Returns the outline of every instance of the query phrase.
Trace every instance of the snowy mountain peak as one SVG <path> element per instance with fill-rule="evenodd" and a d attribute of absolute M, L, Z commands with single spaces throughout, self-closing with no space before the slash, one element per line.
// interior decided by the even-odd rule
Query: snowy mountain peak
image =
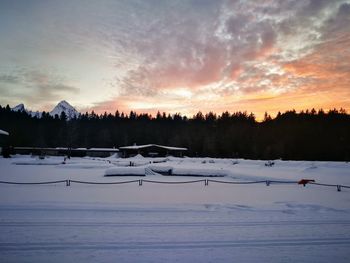
<path fill-rule="evenodd" d="M 18 111 L 23 112 L 21 111 L 26 111 L 25 108 L 24 104 L 22 103 L 19 104 L 11 109 L 13 110 L 11 111 L 16 111 L 17 112 Z"/>
<path fill-rule="evenodd" d="M 79 116 L 79 112 L 72 106 L 67 102 L 67 101 L 63 100 L 62 101 L 58 103 L 55 107 L 50 113 L 51 116 L 55 116 L 56 115 L 60 116 L 63 111 L 66 114 L 67 118 L 67 119 L 71 119 L 77 116 Z"/>
<path fill-rule="evenodd" d="M 34 111 L 36 112 L 26 109 L 23 103 L 21 103 L 16 106 L 10 109 L 13 111 L 18 112 L 25 112 L 33 117 L 41 118 L 41 114 L 42 115 L 39 111 Z"/>
<path fill-rule="evenodd" d="M 80 114 L 76 109 L 65 100 L 61 100 L 49 114 L 54 117 L 56 115 L 60 116 L 63 111 L 66 115 L 68 120 L 79 116 Z M 18 112 L 25 112 L 27 113 L 33 117 L 41 118 L 42 117 L 42 113 L 38 111 L 33 111 L 26 109 L 23 103 L 21 103 L 16 106 L 10 109 L 13 111 Z"/>
<path fill-rule="evenodd" d="M 59 106 L 69 108 L 75 108 L 69 104 L 66 100 L 63 100 L 59 102 L 57 106 Z"/>

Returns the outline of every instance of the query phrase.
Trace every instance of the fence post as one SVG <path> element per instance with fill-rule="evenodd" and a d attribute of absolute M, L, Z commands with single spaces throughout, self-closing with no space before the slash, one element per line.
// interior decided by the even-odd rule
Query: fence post
<path fill-rule="evenodd" d="M 66 180 L 66 185 L 67 187 L 70 186 L 70 180 Z"/>

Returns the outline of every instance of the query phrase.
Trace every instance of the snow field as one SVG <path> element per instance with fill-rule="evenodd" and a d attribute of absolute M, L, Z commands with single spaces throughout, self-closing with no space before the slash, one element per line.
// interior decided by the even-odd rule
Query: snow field
<path fill-rule="evenodd" d="M 0 262 L 229 262 L 350 262 L 350 192 L 347 188 L 339 192 L 332 188 L 309 185 L 305 187 L 294 185 L 231 185 L 211 183 L 207 187 L 202 183 L 175 185 L 152 184 L 144 182 L 141 187 L 136 183 L 121 185 L 92 185 L 72 184 L 68 188 L 65 184 L 51 185 L 0 185 Z M 263 161 L 198 158 L 169 158 L 166 163 L 150 164 L 154 166 L 169 166 L 180 169 L 195 170 L 226 170 L 228 175 L 218 180 L 298 180 L 302 178 L 310 178 L 320 182 L 350 185 L 349 163 L 317 162 L 293 162 L 275 161 L 274 167 L 265 167 Z M 46 158 L 47 165 L 35 165 L 39 160 L 26 156 L 17 156 L 11 159 L 0 159 L 0 180 L 6 181 L 31 182 L 69 179 L 86 181 L 109 182 L 144 179 L 167 181 L 197 180 L 199 177 L 149 175 L 145 177 L 133 176 L 124 177 L 104 176 L 106 170 L 128 161 L 124 159 L 72 158 L 65 164 L 60 164 L 61 157 Z M 15 165 L 19 162 L 26 162 L 26 165 Z"/>

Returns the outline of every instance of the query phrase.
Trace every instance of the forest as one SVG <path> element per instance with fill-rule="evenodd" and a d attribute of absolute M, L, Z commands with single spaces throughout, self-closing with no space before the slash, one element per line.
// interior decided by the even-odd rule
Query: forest
<path fill-rule="evenodd" d="M 104 147 L 109 148 L 135 144 L 139 145 L 151 143 L 189 148 L 187 155 L 192 157 L 199 156 L 230 158 L 301 160 L 319 160 L 350 161 L 350 115 L 343 109 L 335 109 L 327 111 L 313 109 L 299 112 L 292 110 L 283 113 L 279 113 L 273 118 L 266 113 L 263 121 L 257 121 L 253 113 L 241 112 L 216 114 L 212 112 L 204 114 L 200 112 L 190 118 L 179 114 L 168 114 L 158 112 L 155 117 L 148 114 L 138 114 L 132 110 L 128 115 L 117 111 L 113 114 L 107 113 L 99 115 L 93 112 L 82 114 L 78 117 L 68 120 L 64 112 L 59 116 L 51 116 L 44 111 L 41 118 L 31 116 L 24 111 L 15 113 L 8 105 L 4 107 L 0 106 L 0 128 L 9 132 L 10 136 L 3 142 L 4 146 L 51 147 L 66 147 L 79 148 Z"/>

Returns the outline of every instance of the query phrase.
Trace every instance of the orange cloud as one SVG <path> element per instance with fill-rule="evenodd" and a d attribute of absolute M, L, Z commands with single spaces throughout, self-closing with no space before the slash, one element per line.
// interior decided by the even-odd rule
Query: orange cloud
<path fill-rule="evenodd" d="M 277 57 L 280 51 L 274 46 L 274 36 L 271 32 L 265 36 L 261 45 L 244 51 L 239 54 L 235 62 L 231 56 L 232 61 L 228 60 L 226 52 L 216 45 L 205 47 L 204 55 L 200 59 L 189 52 L 182 63 L 173 63 L 163 64 L 158 67 L 141 67 L 131 77 L 130 82 L 138 87 L 145 85 L 148 94 L 128 94 L 129 90 L 113 100 L 97 104 L 94 108 L 97 112 L 109 111 L 113 112 L 118 109 L 127 113 L 132 110 L 154 114 L 159 110 L 174 114 L 178 112 L 191 116 L 199 111 L 220 113 L 227 110 L 232 112 L 239 111 L 254 112 L 258 119 L 262 119 L 265 112 L 275 115 L 279 112 L 294 109 L 298 111 L 314 108 L 327 110 L 341 107 L 350 112 L 350 34 L 344 32 L 323 43 L 314 46 L 311 53 L 293 61 L 285 62 Z M 184 94 L 188 91 L 189 96 L 177 96 Z M 275 72 L 269 67 L 276 67 Z M 183 91 L 175 93 L 179 88 Z M 246 58 L 248 63 L 240 58 Z"/>
<path fill-rule="evenodd" d="M 334 41 L 327 42 L 316 46 L 314 52 L 306 56 L 299 60 L 293 61 L 285 64 L 283 68 L 286 71 L 298 77 L 309 77 L 314 78 L 319 80 L 343 78 L 350 78 L 350 33 L 339 37 Z"/>

